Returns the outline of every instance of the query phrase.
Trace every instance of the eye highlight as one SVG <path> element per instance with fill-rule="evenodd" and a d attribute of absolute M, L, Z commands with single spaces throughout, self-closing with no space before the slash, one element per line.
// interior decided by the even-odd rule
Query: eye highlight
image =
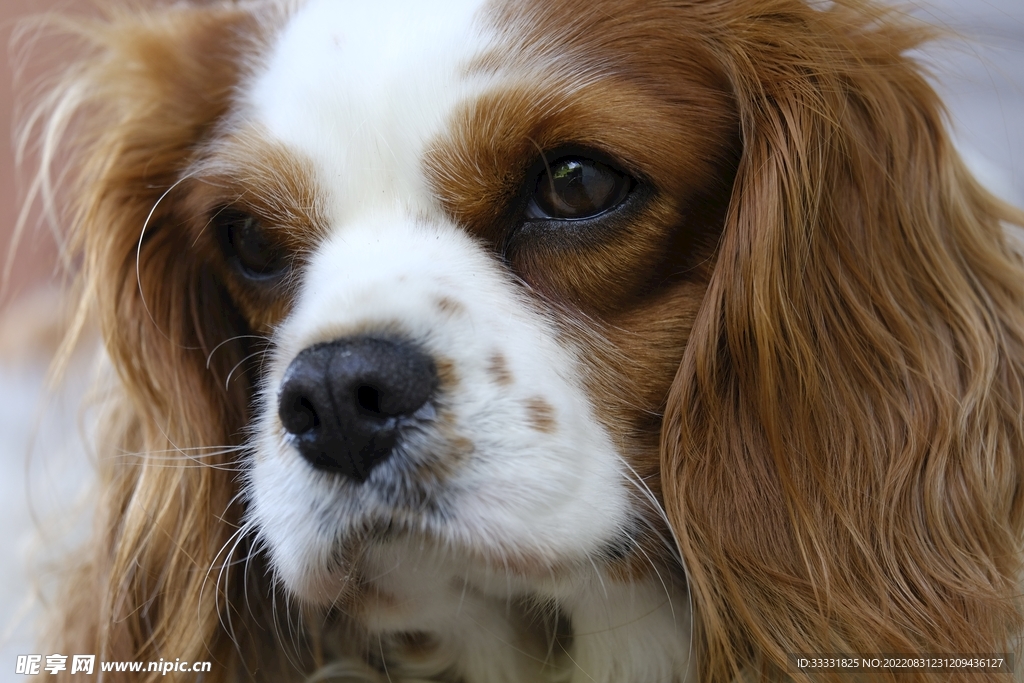
<path fill-rule="evenodd" d="M 226 255 L 234 262 L 243 276 L 252 280 L 268 280 L 278 276 L 288 269 L 290 264 L 284 249 L 269 238 L 264 227 L 258 218 L 241 210 L 230 208 L 222 208 L 216 212 L 212 218 L 212 222 L 217 229 Z"/>
<path fill-rule="evenodd" d="M 526 215 L 529 219 L 578 220 L 593 218 L 613 209 L 623 203 L 634 185 L 633 179 L 628 175 L 604 163 L 583 157 L 571 156 L 561 158 L 546 166 L 537 177 Z"/>

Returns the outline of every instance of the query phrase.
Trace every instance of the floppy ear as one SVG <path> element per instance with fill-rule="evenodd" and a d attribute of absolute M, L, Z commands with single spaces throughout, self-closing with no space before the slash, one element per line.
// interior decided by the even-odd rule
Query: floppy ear
<path fill-rule="evenodd" d="M 1021 624 L 1018 581 L 1024 506 L 1021 490 L 1024 461 L 1024 269 L 1007 244 L 1000 221 L 1021 223 L 1021 215 L 985 193 L 965 170 L 944 129 L 941 105 L 916 64 L 902 54 L 928 36 L 863 2 L 841 2 L 820 10 L 789 0 L 722 4 L 712 34 L 733 84 L 742 123 L 743 154 L 713 276 L 669 398 L 662 434 L 662 468 L 666 507 L 687 566 L 697 617 L 702 681 L 731 682 L 742 671 L 762 679 L 780 679 L 790 653 L 993 653 L 1010 651 Z M 896 680 L 893 671 L 879 671 L 871 680 Z M 901 674 L 900 681 L 923 680 L 925 674 Z"/>
<path fill-rule="evenodd" d="M 61 26 L 87 44 L 92 53 L 70 71 L 43 105 L 51 112 L 40 122 L 43 160 L 38 188 L 44 187 L 55 158 L 70 168 L 69 248 L 79 263 L 80 319 L 97 322 L 117 376 L 114 405 L 99 446 L 101 500 L 91 554 L 75 569 L 57 628 L 56 652 L 95 653 L 100 660 L 216 660 L 211 680 L 230 678 L 235 646 L 221 624 L 230 622 L 224 590 L 240 591 L 241 582 L 232 567 L 230 537 L 239 515 L 234 502 L 238 477 L 237 450 L 247 413 L 248 377 L 240 365 L 250 352 L 242 335 L 248 332 L 214 267 L 215 254 L 198 246 L 182 209 L 184 191 L 177 185 L 197 150 L 227 113 L 233 89 L 242 75 L 244 42 L 259 34 L 255 20 L 235 5 L 213 3 L 200 7 L 175 5 L 148 13 L 117 13 L 103 20 L 66 22 Z M 48 145 L 54 138 L 65 141 L 57 154 Z"/>

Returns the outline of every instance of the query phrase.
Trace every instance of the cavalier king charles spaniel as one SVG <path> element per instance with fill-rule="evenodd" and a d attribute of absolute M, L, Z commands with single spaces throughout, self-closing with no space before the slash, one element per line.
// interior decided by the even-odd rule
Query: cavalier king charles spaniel
<path fill-rule="evenodd" d="M 190 1 L 55 22 L 84 47 L 24 123 L 41 154 L 34 194 L 64 222 L 80 295 L 77 322 L 100 327 L 111 378 L 96 446 L 100 490 L 88 552 L 67 563 L 66 594 L 55 603 L 49 647 L 110 660 L 211 660 L 203 681 L 442 681 L 452 683 L 659 683 L 810 680 L 791 666 L 793 653 L 1008 653 L 1016 649 L 1024 615 L 1019 598 L 1024 520 L 1024 271 L 1009 233 L 1024 217 L 978 185 L 952 146 L 940 100 L 909 52 L 931 36 L 928 30 L 867 0 L 453 0 L 445 3 L 318 0 Z M 106 682 L 164 680 L 159 674 L 106 673 Z"/>

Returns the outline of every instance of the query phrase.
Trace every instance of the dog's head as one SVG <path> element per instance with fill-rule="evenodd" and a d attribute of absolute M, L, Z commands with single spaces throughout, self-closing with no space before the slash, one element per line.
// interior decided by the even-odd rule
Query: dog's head
<path fill-rule="evenodd" d="M 58 88 L 47 140 L 70 125 L 76 142 L 73 239 L 82 251 L 83 310 L 98 317 L 125 395 L 117 446 L 134 454 L 108 465 L 101 552 L 89 568 L 102 647 L 142 659 L 147 652 L 232 652 L 225 622 L 245 620 L 241 585 L 242 566 L 224 549 L 236 523 L 289 595 L 368 620 L 365 593 L 383 567 L 427 544 L 456 559 L 465 582 L 499 577 L 524 592 L 586 580 L 685 582 L 692 597 L 700 680 L 728 681 L 744 666 L 775 675 L 789 652 L 1002 651 L 1018 622 L 1014 595 L 1024 504 L 1021 494 L 1024 396 L 1024 274 L 1001 233 L 1012 213 L 975 185 L 949 144 L 936 95 L 904 53 L 924 35 L 872 7 L 849 1 L 823 7 L 796 0 L 726 0 L 711 2 L 467 2 L 389 6 L 312 0 L 301 3 L 176 5 L 80 26 L 97 51 Z"/>

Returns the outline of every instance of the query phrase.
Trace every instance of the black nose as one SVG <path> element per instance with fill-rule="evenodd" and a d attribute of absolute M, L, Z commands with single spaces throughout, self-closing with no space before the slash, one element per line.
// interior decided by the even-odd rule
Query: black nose
<path fill-rule="evenodd" d="M 286 431 L 291 434 L 300 453 L 317 468 L 341 473 L 360 482 L 364 481 L 373 469 L 393 452 L 402 424 L 428 402 L 437 385 L 436 369 L 432 359 L 411 343 L 368 337 L 351 337 L 313 346 L 299 353 L 287 370 L 279 395 L 279 416 Z"/>

